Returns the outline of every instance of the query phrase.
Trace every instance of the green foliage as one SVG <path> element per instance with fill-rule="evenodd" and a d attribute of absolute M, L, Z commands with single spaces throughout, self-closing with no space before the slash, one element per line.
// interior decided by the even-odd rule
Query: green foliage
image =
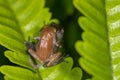
<path fill-rule="evenodd" d="M 32 0 L 28 1 L 24 0 L 0 0 L 0 22 L 0 44 L 10 50 L 5 51 L 5 56 L 12 62 L 18 65 L 16 66 L 5 65 L 0 67 L 0 72 L 4 74 L 5 75 L 4 78 L 6 80 L 77 80 L 75 79 L 81 80 L 82 74 L 82 72 L 80 68 L 78 67 L 72 69 L 73 64 L 73 60 L 70 58 L 65 59 L 66 62 L 62 62 L 61 64 L 48 68 L 41 67 L 37 70 L 34 70 L 31 66 L 29 60 L 28 54 L 26 52 L 26 48 L 24 42 L 26 39 L 27 41 L 29 36 L 32 38 L 37 35 L 39 34 L 39 30 L 41 29 L 45 22 L 45 24 L 48 24 L 50 22 L 51 14 L 48 8 L 44 8 L 45 4 L 45 0 Z M 53 20 L 53 21 L 57 21 L 58 22 L 57 20 Z"/>
<path fill-rule="evenodd" d="M 6 75 L 5 78 L 5 80 L 12 80 L 10 79 L 15 80 L 73 80 L 78 79 L 76 80 L 81 80 L 82 74 L 81 70 L 79 69 L 81 68 L 77 68 L 77 67 L 71 70 L 73 63 L 72 59 L 70 58 L 68 58 L 64 61 L 67 61 L 53 67 L 48 68 L 40 67 L 39 70 L 30 70 L 25 68 L 12 66 L 8 66 L 6 65 L 1 67 L 0 70 L 0 71 Z"/>
<path fill-rule="evenodd" d="M 78 21 L 80 26 L 84 29 L 84 33 L 83 31 L 82 36 L 83 41 L 78 41 L 76 44 L 76 49 L 82 57 L 81 57 L 79 61 L 80 65 L 85 70 L 92 75 L 93 75 L 93 80 L 112 80 L 112 74 L 110 56 L 108 36 L 107 24 L 105 12 L 105 1 L 103 0 L 74 0 L 74 4 L 77 9 L 85 15 L 85 17 L 80 17 Z"/>
<path fill-rule="evenodd" d="M 119 56 L 120 50 L 119 48 L 120 44 L 120 37 L 119 39 L 120 31 L 120 0 L 72 0 L 58 0 L 28 0 L 30 1 L 24 0 L 0 0 L 0 56 L 1 54 L 0 60 L 5 60 L 0 62 L 0 80 L 118 80 L 120 79 L 120 68 L 119 64 L 120 60 L 120 54 Z M 66 47 L 65 53 L 69 54 L 72 57 L 65 58 L 65 61 L 55 66 L 46 68 L 42 66 L 35 70 L 31 65 L 29 61 L 29 57 L 27 52 L 26 51 L 26 47 L 23 41 L 27 41 L 29 36 L 31 39 L 31 41 L 35 41 L 32 38 L 39 35 L 39 31 L 44 26 L 42 25 L 51 23 L 52 22 L 61 23 L 64 28 L 64 41 L 65 49 Z M 80 32 L 83 32 L 79 30 L 79 26 L 84 30 L 84 31 L 81 36 Z M 4 58 L 6 57 L 12 64 L 8 63 L 8 64 L 5 62 L 9 62 Z M 82 40 L 77 41 L 75 40 L 81 39 L 82 37 Z M 76 19 L 77 20 L 79 25 L 78 27 Z M 82 67 L 83 71 L 79 68 Z M 85 16 L 81 16 L 81 12 L 83 15 Z M 77 8 L 79 12 L 76 11 Z M 6 56 L 3 56 L 3 52 L 4 54 Z M 75 45 L 75 50 L 74 47 L 74 43 Z M 79 18 L 77 17 L 80 16 Z M 4 75 L 4 79 L 3 78 Z"/>
<path fill-rule="evenodd" d="M 9 66 L 5 65 L 7 66 L 3 66 L 0 68 L 2 73 L 3 73 L 7 76 L 3 77 L 6 79 L 4 80 L 41 80 L 37 74 L 38 73 L 35 73 L 27 69 L 22 68 L 13 66 Z M 17 73 L 16 74 L 16 72 L 17 72 Z"/>
<path fill-rule="evenodd" d="M 112 58 L 112 62 L 113 74 L 113 79 L 116 80 L 120 80 L 120 64 L 119 66 L 120 62 L 120 1 L 118 0 L 113 0 L 109 1 L 111 0 L 106 0 L 106 5 L 107 17 L 108 15 L 107 19 L 108 21 L 107 22 L 109 30 L 109 34 L 110 46 L 110 50 Z"/>
<path fill-rule="evenodd" d="M 30 64 L 28 55 L 26 54 L 18 53 L 10 51 L 5 51 L 5 56 L 12 62 L 17 64 L 31 69 L 32 68 Z"/>
<path fill-rule="evenodd" d="M 71 70 L 73 64 L 73 60 L 70 58 L 68 58 L 64 61 L 67 61 L 53 67 L 48 68 L 44 69 L 46 68 L 41 68 L 40 71 L 42 75 L 43 79 L 44 80 L 77 80 L 75 79 L 80 80 L 81 80 L 82 74 L 82 72 L 79 67 L 78 69 L 77 67 Z M 72 75 L 73 73 L 74 75 Z M 76 73 L 77 75 L 75 75 Z M 77 73 L 76 72 L 77 70 Z"/>

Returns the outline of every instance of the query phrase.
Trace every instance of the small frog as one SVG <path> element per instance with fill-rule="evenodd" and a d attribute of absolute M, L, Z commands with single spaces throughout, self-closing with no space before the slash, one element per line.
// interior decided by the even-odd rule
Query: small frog
<path fill-rule="evenodd" d="M 34 44 L 30 42 L 26 42 L 26 46 L 28 50 L 28 52 L 30 55 L 32 57 L 38 60 L 39 62 L 40 63 L 35 65 L 32 60 L 31 58 L 32 65 L 34 68 L 38 68 L 40 65 L 44 65 L 45 67 L 49 67 L 59 63 L 62 62 L 64 57 L 63 57 L 61 52 L 58 51 L 58 49 L 60 49 L 62 47 L 61 42 L 63 35 L 64 31 L 63 28 L 62 28 L 58 25 L 54 23 L 49 24 L 51 25 L 45 25 L 41 31 L 40 32 L 40 36 L 34 38 L 38 41 L 36 42 L 38 43 Z"/>

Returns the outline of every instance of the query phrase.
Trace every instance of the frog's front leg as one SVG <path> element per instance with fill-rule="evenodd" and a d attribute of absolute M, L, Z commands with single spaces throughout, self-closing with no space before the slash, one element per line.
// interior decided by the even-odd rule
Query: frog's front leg
<path fill-rule="evenodd" d="M 40 67 L 41 65 L 41 61 L 40 61 L 38 56 L 34 50 L 30 49 L 28 51 L 30 54 L 30 62 L 33 68 L 36 69 Z M 33 58 L 38 60 L 39 61 L 38 65 L 35 60 L 33 60 Z"/>
<path fill-rule="evenodd" d="M 36 50 L 34 45 L 30 42 L 25 42 L 27 49 L 28 54 L 29 52 L 29 56 L 30 62 L 31 64 L 34 69 L 38 68 L 40 65 L 41 64 L 35 64 L 35 60 L 33 60 L 33 58 L 39 60 L 39 58 L 37 54 L 36 55 Z"/>
<path fill-rule="evenodd" d="M 36 51 L 34 51 L 34 50 L 30 48 L 29 50 L 28 48 L 28 53 L 34 58 L 38 60 L 39 60 L 39 58 L 37 54 L 36 55 Z"/>
<path fill-rule="evenodd" d="M 34 39 L 39 41 L 40 40 L 40 36 L 36 36 L 38 37 L 34 37 Z"/>

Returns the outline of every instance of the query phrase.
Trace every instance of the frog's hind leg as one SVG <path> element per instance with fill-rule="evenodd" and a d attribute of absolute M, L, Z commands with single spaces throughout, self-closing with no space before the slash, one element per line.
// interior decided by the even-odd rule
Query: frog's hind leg
<path fill-rule="evenodd" d="M 62 62 L 63 62 L 66 57 L 67 56 L 61 56 L 63 55 L 59 52 L 56 53 L 51 55 L 49 59 L 46 61 L 45 60 L 44 67 L 48 67 L 53 66 Z"/>
<path fill-rule="evenodd" d="M 61 55 L 63 56 L 59 57 L 58 61 L 57 59 L 56 61 L 53 65 L 53 66 L 58 64 L 62 62 L 64 62 L 68 63 L 69 62 L 65 61 L 65 57 L 66 58 L 70 55 Z"/>

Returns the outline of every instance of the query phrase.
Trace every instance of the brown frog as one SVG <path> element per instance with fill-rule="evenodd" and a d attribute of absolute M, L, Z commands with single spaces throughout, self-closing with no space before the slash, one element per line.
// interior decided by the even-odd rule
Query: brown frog
<path fill-rule="evenodd" d="M 63 57 L 61 52 L 58 51 L 58 49 L 62 47 L 61 42 L 63 36 L 64 30 L 58 25 L 54 23 L 49 24 L 51 25 L 45 25 L 41 31 L 40 33 L 41 33 L 39 37 L 35 37 L 35 38 L 37 41 L 37 43 L 35 44 L 30 43 L 32 42 L 26 42 L 26 47 L 27 45 L 28 52 L 31 56 L 32 57 L 38 60 L 39 62 L 39 64 L 35 65 L 35 63 L 34 65 L 32 60 L 31 59 L 32 65 L 34 68 L 38 68 L 40 65 L 44 65 L 45 67 L 49 67 L 59 63 L 63 61 Z"/>

